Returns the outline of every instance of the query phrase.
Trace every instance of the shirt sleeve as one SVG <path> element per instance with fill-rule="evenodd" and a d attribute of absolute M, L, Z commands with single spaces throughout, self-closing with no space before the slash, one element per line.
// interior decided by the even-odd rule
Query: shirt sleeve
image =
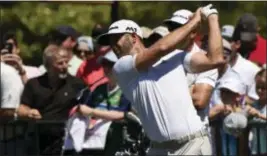
<path fill-rule="evenodd" d="M 212 69 L 214 70 L 208 70 L 210 71 L 203 72 L 199 74 L 198 75 L 196 80 L 196 84 L 203 83 L 208 84 L 212 86 L 214 89 L 218 76 L 218 70 L 216 69 Z"/>
<path fill-rule="evenodd" d="M 191 67 L 191 62 L 192 56 L 197 52 L 188 52 L 190 53 L 185 53 L 183 64 L 186 71 L 190 73 L 193 73 Z"/>
<path fill-rule="evenodd" d="M 20 98 L 23 88 L 23 84 L 20 77 L 15 70 L 11 69 L 12 67 L 9 70 L 9 68 L 7 69 L 1 68 L 1 108 L 16 108 L 19 106 L 20 102 Z"/>
<path fill-rule="evenodd" d="M 113 68 L 113 72 L 115 76 L 119 82 L 119 83 L 121 82 L 126 83 L 137 77 L 138 73 L 137 69 L 135 67 L 135 61 L 136 55 L 134 56 L 128 55 L 119 59 L 117 63 L 115 64 Z"/>
<path fill-rule="evenodd" d="M 254 81 L 254 83 L 248 86 L 246 87 L 248 87 L 247 90 L 247 95 L 251 98 L 255 100 L 258 100 L 259 98 L 258 94 L 256 92 L 256 84 Z"/>

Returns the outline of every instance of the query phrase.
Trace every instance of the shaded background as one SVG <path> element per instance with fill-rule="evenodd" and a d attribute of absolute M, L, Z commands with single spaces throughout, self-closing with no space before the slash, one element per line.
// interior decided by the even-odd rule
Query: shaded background
<path fill-rule="evenodd" d="M 179 1 L 165 2 L 152 1 L 148 2 L 126 2 L 126 1 L 115 3 L 105 1 L 107 2 L 0 2 L 0 25 L 0 34 L 1 40 L 4 33 L 12 31 L 16 33 L 21 51 L 21 55 L 23 58 L 25 64 L 39 66 L 42 62 L 42 52 L 47 43 L 48 36 L 47 35 L 56 25 L 66 24 L 70 25 L 85 35 L 91 35 L 91 28 L 97 23 L 102 23 L 108 25 L 114 20 L 125 18 L 134 20 L 141 26 L 146 26 L 153 28 L 159 25 L 165 19 L 171 16 L 173 12 L 179 9 L 187 9 L 193 11 L 198 7 L 209 3 L 211 2 L 195 1 L 191 1 L 183 2 Z M 266 12 L 267 8 L 266 2 L 253 2 L 226 1 L 222 2 L 212 2 L 218 10 L 220 15 L 220 25 L 229 24 L 235 24 L 239 16 L 247 12 L 253 13 L 258 19 L 261 29 L 260 34 L 266 38 Z"/>

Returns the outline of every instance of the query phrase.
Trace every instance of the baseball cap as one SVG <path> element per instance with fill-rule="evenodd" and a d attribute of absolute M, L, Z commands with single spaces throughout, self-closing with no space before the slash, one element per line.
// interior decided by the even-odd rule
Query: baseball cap
<path fill-rule="evenodd" d="M 146 27 L 142 26 L 144 27 L 141 27 L 142 35 L 143 33 L 143 38 L 147 38 L 151 35 L 152 31 L 150 28 Z"/>
<path fill-rule="evenodd" d="M 255 40 L 256 38 L 258 24 L 257 19 L 253 14 L 247 13 L 243 15 L 239 18 L 239 19 L 234 32 L 234 36 L 233 36 L 235 40 L 239 40 L 248 42 L 251 41 Z"/>
<path fill-rule="evenodd" d="M 232 38 L 234 31 L 234 26 L 232 25 L 225 25 L 223 26 L 221 31 L 223 31 L 221 33 L 222 37 L 228 39 Z"/>
<path fill-rule="evenodd" d="M 234 70 L 230 69 L 230 71 L 229 69 L 221 79 L 219 83 L 218 88 L 220 89 L 224 88 L 229 90 L 240 95 L 244 95 L 246 92 L 246 86 L 243 82 L 238 73 L 237 74 Z"/>
<path fill-rule="evenodd" d="M 157 27 L 152 30 L 152 34 L 157 34 L 161 36 L 162 37 L 163 37 L 169 34 L 169 31 L 167 27 L 161 26 L 159 26 Z"/>
<path fill-rule="evenodd" d="M 79 37 L 80 35 L 80 33 L 79 33 L 72 27 L 68 25 L 61 25 L 57 27 L 56 28 L 56 32 L 60 33 L 61 34 L 66 36 L 70 36 L 75 39 Z"/>
<path fill-rule="evenodd" d="M 105 56 L 100 56 L 97 61 L 100 65 L 104 59 L 109 61 L 113 63 L 116 63 L 118 60 L 118 58 L 115 53 L 111 50 L 104 55 Z"/>
<path fill-rule="evenodd" d="M 78 44 L 82 42 L 86 43 L 89 49 L 89 50 L 94 51 L 93 41 L 91 37 L 89 36 L 82 36 L 77 39 L 78 43 Z"/>
<path fill-rule="evenodd" d="M 247 118 L 245 114 L 241 112 L 233 112 L 231 113 L 224 118 L 223 123 L 223 128 L 225 132 L 232 135 L 237 136 L 240 134 L 241 134 L 242 130 L 246 128 L 247 126 Z"/>
<path fill-rule="evenodd" d="M 131 20 L 122 19 L 122 20 L 117 21 L 111 24 L 109 28 L 107 33 L 100 35 L 97 39 L 99 44 L 104 45 L 109 45 L 109 37 L 114 34 L 118 34 L 131 33 L 129 34 L 136 33 L 140 38 L 144 38 L 143 37 L 142 31 L 138 24 Z"/>
<path fill-rule="evenodd" d="M 233 51 L 231 49 L 231 45 L 226 39 L 222 39 L 223 41 L 223 48 L 228 50 L 231 51 Z"/>
<path fill-rule="evenodd" d="M 190 16 L 194 15 L 193 14 L 191 11 L 184 9 L 180 9 L 182 10 L 177 10 L 177 11 L 173 13 L 172 17 L 169 19 L 164 20 L 163 23 L 167 24 L 170 23 L 174 23 L 172 22 L 183 25 L 187 23 L 189 20 Z"/>
<path fill-rule="evenodd" d="M 101 24 L 96 24 L 93 28 L 91 34 L 92 38 L 94 38 L 94 39 L 100 35 L 105 33 L 109 30 L 106 28 L 107 27 Z"/>

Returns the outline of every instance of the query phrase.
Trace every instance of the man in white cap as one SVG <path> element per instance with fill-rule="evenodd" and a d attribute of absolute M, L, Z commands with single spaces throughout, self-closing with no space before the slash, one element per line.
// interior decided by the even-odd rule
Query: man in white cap
<path fill-rule="evenodd" d="M 208 129 L 209 124 L 208 119 L 208 109 L 209 109 L 208 105 L 214 88 L 217 80 L 218 74 L 218 73 L 217 69 L 213 69 L 204 72 L 195 74 L 193 73 L 187 73 L 187 77 L 188 85 L 191 91 L 192 100 L 194 105 L 197 110 L 198 115 L 202 118 L 201 119 Z M 173 31 L 173 29 L 180 27 L 184 25 L 188 22 L 189 22 L 190 17 L 194 14 L 192 12 L 188 10 L 183 9 L 181 10 L 177 10 L 177 11 L 173 13 L 172 17 L 170 19 L 164 20 L 164 22 L 170 31 Z M 195 30 L 189 34 L 184 45 L 182 46 L 182 50 L 190 53 L 201 52 L 205 54 L 204 50 L 200 49 L 196 43 L 195 44 L 194 40 L 196 36 L 199 31 Z M 212 39 L 210 36 L 209 41 L 210 43 Z"/>
<path fill-rule="evenodd" d="M 120 58 L 113 67 L 113 71 L 120 86 L 127 99 L 129 99 L 136 110 L 145 131 L 152 142 L 151 148 L 147 155 L 211 155 L 210 143 L 208 138 L 206 129 L 198 116 L 192 102 L 186 80 L 185 70 L 192 72 L 201 72 L 216 68 L 224 63 L 222 52 L 221 37 L 218 19 L 217 10 L 210 5 L 198 9 L 190 21 L 185 25 L 169 34 L 157 42 L 149 48 L 145 48 L 142 42 L 142 35 L 140 27 L 134 22 L 130 20 L 120 20 L 113 23 L 109 28 L 108 33 L 101 35 L 98 39 L 98 43 L 111 45 L 114 51 Z M 202 15 L 208 21 L 211 33 L 210 35 L 214 43 L 211 47 L 209 55 L 202 53 L 190 53 L 175 51 L 177 45 L 185 39 L 189 33 L 197 28 L 202 19 Z"/>
<path fill-rule="evenodd" d="M 145 38 L 144 42 L 145 40 L 145 46 L 148 47 L 152 45 L 157 41 L 168 34 L 169 34 L 168 28 L 164 26 L 159 26 L 153 29 L 151 34 L 146 38 Z"/>

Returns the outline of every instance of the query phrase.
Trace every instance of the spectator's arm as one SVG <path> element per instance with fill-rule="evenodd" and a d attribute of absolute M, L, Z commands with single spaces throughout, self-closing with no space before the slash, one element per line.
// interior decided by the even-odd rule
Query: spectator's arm
<path fill-rule="evenodd" d="M 30 107 L 24 104 L 21 104 L 18 109 L 17 112 L 18 116 L 21 118 L 28 118 L 29 111 L 32 109 Z"/>
<path fill-rule="evenodd" d="M 216 119 L 216 117 L 220 115 L 223 111 L 224 109 L 224 105 L 220 104 L 215 105 L 214 107 L 210 108 L 209 113 L 209 119 L 212 120 Z"/>
<path fill-rule="evenodd" d="M 110 111 L 104 110 L 94 109 L 89 107 L 85 105 L 80 105 L 78 109 L 79 112 L 85 116 L 92 116 L 103 119 L 108 120 L 120 120 L 124 118 L 124 112 L 109 110 Z"/>
<path fill-rule="evenodd" d="M 192 97 L 193 103 L 196 109 L 199 110 L 206 108 L 206 107 L 209 103 L 213 89 L 213 87 L 211 85 L 203 83 L 198 83 L 193 86 L 192 93 Z"/>
<path fill-rule="evenodd" d="M 198 74 L 198 75 L 197 79 L 191 90 L 191 94 L 194 105 L 197 110 L 204 109 L 209 103 L 212 95 L 213 89 L 215 86 L 218 75 L 218 73 L 217 69 L 213 69 L 215 70 L 211 70 Z"/>
<path fill-rule="evenodd" d="M 246 108 L 249 115 L 251 116 L 265 120 L 267 120 L 267 119 L 266 115 L 260 113 L 259 111 L 252 107 L 248 105 L 247 104 Z"/>
<path fill-rule="evenodd" d="M 200 10 L 199 8 L 197 12 L 196 12 L 194 17 L 186 24 L 180 28 L 177 29 L 167 35 L 145 50 L 138 52 L 134 62 L 135 64 L 135 68 L 139 71 L 147 70 L 150 67 L 155 63 L 162 57 L 168 54 L 176 49 L 178 44 L 188 36 L 190 32 L 191 32 L 196 29 L 201 19 Z"/>
<path fill-rule="evenodd" d="M 208 17 L 209 33 L 208 46 L 208 50 L 207 54 L 201 52 L 189 53 L 185 58 L 184 63 L 186 68 L 188 72 L 198 73 L 213 69 L 225 65 L 225 61 L 223 58 L 223 53 L 222 40 L 220 28 L 219 26 L 218 15 L 214 14 Z"/>
<path fill-rule="evenodd" d="M 39 119 L 41 118 L 41 114 L 40 113 L 37 109 L 33 109 L 34 107 L 34 90 L 32 86 L 36 84 L 34 84 L 35 79 L 30 79 L 25 85 L 21 98 L 21 103 L 19 107 L 18 108 L 17 113 L 18 117 L 23 118 L 28 118 Z"/>

